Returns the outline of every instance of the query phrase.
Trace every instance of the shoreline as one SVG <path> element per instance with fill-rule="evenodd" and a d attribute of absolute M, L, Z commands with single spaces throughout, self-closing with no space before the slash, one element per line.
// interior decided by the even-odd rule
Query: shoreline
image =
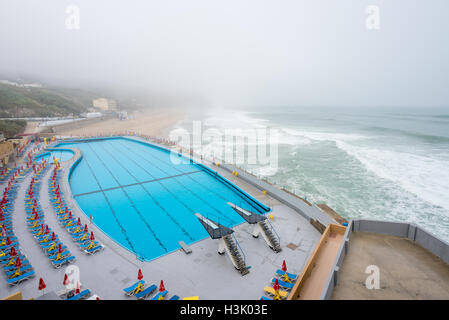
<path fill-rule="evenodd" d="M 187 116 L 186 112 L 179 109 L 152 109 L 135 111 L 129 114 L 129 119 L 125 120 L 120 120 L 116 118 L 104 120 L 100 122 L 90 123 L 87 124 L 79 123 L 80 127 L 76 128 L 65 127 L 61 125 L 58 130 L 58 135 L 72 136 L 83 136 L 108 135 L 120 132 L 130 131 L 145 135 L 153 136 L 166 135 L 169 130 L 180 121 L 182 121 Z"/>

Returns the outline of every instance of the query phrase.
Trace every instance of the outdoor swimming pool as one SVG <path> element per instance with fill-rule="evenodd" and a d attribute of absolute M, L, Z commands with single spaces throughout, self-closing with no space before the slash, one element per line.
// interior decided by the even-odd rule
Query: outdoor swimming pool
<path fill-rule="evenodd" d="M 184 161 L 180 164 L 175 164 L 171 161 L 169 152 L 146 143 L 126 138 L 109 138 L 79 142 L 62 143 L 57 146 L 81 149 L 83 157 L 73 170 L 70 179 L 72 193 L 79 206 L 87 216 L 92 215 L 94 223 L 114 240 L 144 260 L 150 260 L 180 248 L 178 241 L 183 240 L 187 245 L 209 236 L 194 214 L 198 213 L 228 227 L 232 227 L 244 221 L 226 202 L 230 201 L 247 210 L 261 214 L 271 210 L 220 176 L 199 164 Z"/>
<path fill-rule="evenodd" d="M 74 156 L 74 152 L 69 150 L 52 150 L 47 152 L 46 152 L 36 156 L 35 161 L 41 161 L 45 159 L 48 161 L 52 162 L 54 158 L 59 160 L 57 161 L 65 161 L 69 160 Z"/>

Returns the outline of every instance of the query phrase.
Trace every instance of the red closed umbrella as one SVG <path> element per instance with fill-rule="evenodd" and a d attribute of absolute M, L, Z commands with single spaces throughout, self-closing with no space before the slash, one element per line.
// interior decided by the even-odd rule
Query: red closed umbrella
<path fill-rule="evenodd" d="M 63 250 L 62 247 L 61 243 L 59 243 L 58 248 L 58 253 L 62 253 Z"/>
<path fill-rule="evenodd" d="M 22 263 L 19 257 L 17 257 L 15 262 L 15 266 L 16 268 L 20 268 L 22 265 Z"/>
<path fill-rule="evenodd" d="M 137 278 L 138 280 L 142 280 L 143 279 L 143 275 L 141 269 L 138 270 L 138 274 Z"/>
<path fill-rule="evenodd" d="M 161 292 L 165 291 L 165 289 L 164 285 L 163 280 L 161 280 L 159 288 L 159 292 Z"/>
<path fill-rule="evenodd" d="M 287 268 L 285 260 L 283 260 L 282 269 L 282 271 L 286 272 L 287 270 Z"/>
<path fill-rule="evenodd" d="M 46 288 L 46 285 L 42 277 L 41 279 L 40 277 L 39 281 L 39 285 L 38 290 L 42 290 Z"/>
<path fill-rule="evenodd" d="M 79 216 L 78 218 L 77 225 L 81 225 L 81 221 Z"/>
<path fill-rule="evenodd" d="M 10 245 L 12 243 L 9 237 L 7 237 L 6 240 L 6 245 Z"/>
<path fill-rule="evenodd" d="M 275 279 L 275 283 L 273 285 L 273 289 L 276 291 L 278 291 L 280 288 L 278 281 L 278 279 Z"/>
<path fill-rule="evenodd" d="M 66 286 L 70 284 L 70 282 L 67 274 L 65 274 L 64 277 L 63 284 Z"/>
<path fill-rule="evenodd" d="M 16 249 L 15 251 L 14 245 L 12 248 L 11 246 L 10 255 L 12 257 L 17 255 Z"/>
<path fill-rule="evenodd" d="M 93 232 L 91 232 L 90 239 L 92 241 L 96 240 L 95 239 Z"/>
<path fill-rule="evenodd" d="M 88 232 L 88 228 L 87 224 L 85 224 L 84 231 L 84 233 L 87 233 Z"/>
<path fill-rule="evenodd" d="M 45 232 L 45 234 L 48 234 L 49 233 L 49 229 L 48 225 L 46 225 Z"/>
<path fill-rule="evenodd" d="M 55 241 L 56 239 L 55 234 L 53 231 L 51 240 Z"/>
<path fill-rule="evenodd" d="M 75 293 L 78 294 L 80 293 L 80 285 L 78 281 L 77 284 Z"/>

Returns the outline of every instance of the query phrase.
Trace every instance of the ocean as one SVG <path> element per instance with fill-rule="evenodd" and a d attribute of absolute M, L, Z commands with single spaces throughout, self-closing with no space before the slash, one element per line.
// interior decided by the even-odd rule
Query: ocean
<path fill-rule="evenodd" d="M 411 222 L 421 226 L 449 242 L 449 110 L 426 108 L 378 108 L 312 107 L 308 108 L 292 107 L 265 107 L 244 110 L 228 109 L 217 109 L 193 113 L 190 117 L 179 123 L 172 132 L 172 136 L 182 129 L 192 132 L 192 120 L 201 121 L 203 132 L 209 129 L 224 133 L 225 129 L 237 136 L 242 135 L 245 129 L 269 128 L 276 131 L 279 137 L 277 147 L 278 158 L 276 167 L 262 164 L 248 164 L 246 160 L 240 166 L 258 176 L 283 187 L 314 203 L 326 203 L 345 218 L 361 218 Z M 236 148 L 236 142 L 228 144 L 205 138 L 201 152 L 206 155 L 228 148 Z"/>

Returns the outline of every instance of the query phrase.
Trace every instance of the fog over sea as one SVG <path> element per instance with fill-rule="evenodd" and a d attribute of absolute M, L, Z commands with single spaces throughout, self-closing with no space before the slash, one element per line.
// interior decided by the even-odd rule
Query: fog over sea
<path fill-rule="evenodd" d="M 282 186 L 315 203 L 325 203 L 347 218 L 365 218 L 412 222 L 449 241 L 449 111 L 442 109 L 420 108 L 295 108 L 260 108 L 246 110 L 216 109 L 193 115 L 179 124 L 171 133 L 177 133 L 181 127 L 191 132 L 192 120 L 201 120 L 203 131 L 212 128 L 222 131 L 231 129 L 237 137 L 243 129 L 268 127 L 277 130 L 279 136 L 277 168 L 261 165 L 241 165 L 254 174 Z M 212 139 L 204 139 L 202 153 L 209 154 L 213 151 L 222 150 L 223 146 Z"/>

